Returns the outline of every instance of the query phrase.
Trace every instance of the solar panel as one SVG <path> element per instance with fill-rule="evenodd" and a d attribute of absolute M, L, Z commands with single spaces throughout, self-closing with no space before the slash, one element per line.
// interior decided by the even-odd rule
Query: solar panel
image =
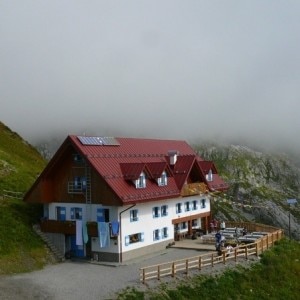
<path fill-rule="evenodd" d="M 118 141 L 113 137 L 99 137 L 81 136 L 77 136 L 77 137 L 83 145 L 98 145 L 102 146 L 103 145 L 116 146 L 120 145 Z"/>

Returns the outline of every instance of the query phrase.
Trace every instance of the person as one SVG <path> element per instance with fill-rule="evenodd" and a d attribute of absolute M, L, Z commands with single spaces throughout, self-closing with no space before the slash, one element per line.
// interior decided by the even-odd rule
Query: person
<path fill-rule="evenodd" d="M 242 233 L 244 237 L 247 233 L 247 231 L 246 227 L 244 227 Z"/>
<path fill-rule="evenodd" d="M 224 220 L 222 220 L 220 224 L 220 226 L 221 230 L 225 230 L 226 226 Z"/>
<path fill-rule="evenodd" d="M 218 251 L 220 247 L 221 239 L 222 237 L 220 232 L 218 231 L 215 235 L 216 246 L 216 250 Z"/>

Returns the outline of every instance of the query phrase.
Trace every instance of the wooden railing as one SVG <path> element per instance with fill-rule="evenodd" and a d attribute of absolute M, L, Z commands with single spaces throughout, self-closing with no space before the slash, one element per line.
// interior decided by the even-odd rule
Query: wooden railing
<path fill-rule="evenodd" d="M 183 273 L 188 275 L 190 270 L 195 269 L 200 270 L 205 267 L 212 267 L 217 264 L 221 263 L 225 264 L 229 260 L 233 260 L 236 262 L 239 257 L 245 257 L 247 260 L 249 255 L 254 255 L 258 256 L 262 253 L 274 245 L 275 242 L 281 239 L 284 235 L 283 230 L 279 229 L 274 230 L 276 231 L 271 232 L 259 239 L 253 243 L 249 244 L 241 245 L 234 248 L 228 253 L 227 250 L 223 250 L 220 256 L 217 252 L 213 252 L 201 255 L 178 260 L 155 265 L 148 266 L 140 269 L 140 281 L 145 284 L 147 280 L 156 279 L 160 280 L 162 277 L 169 276 L 175 277 L 176 273 Z"/>
<path fill-rule="evenodd" d="M 181 192 L 181 196 L 185 196 L 198 195 L 204 193 L 205 193 L 208 191 L 205 183 L 192 183 L 190 184 L 185 184 L 182 189 Z"/>

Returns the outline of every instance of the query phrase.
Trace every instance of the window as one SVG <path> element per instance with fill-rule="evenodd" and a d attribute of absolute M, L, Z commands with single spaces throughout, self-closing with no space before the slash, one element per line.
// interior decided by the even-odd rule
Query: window
<path fill-rule="evenodd" d="M 82 218 L 82 208 L 74 207 L 72 208 L 71 209 L 71 219 L 74 220 L 74 219 L 77 220 L 81 220 Z"/>
<path fill-rule="evenodd" d="M 161 216 L 167 216 L 168 214 L 168 206 L 167 205 L 163 205 L 162 207 L 161 205 Z"/>
<path fill-rule="evenodd" d="M 83 161 L 83 157 L 79 154 L 74 154 L 73 157 L 74 162 L 77 163 L 82 163 Z"/>
<path fill-rule="evenodd" d="M 130 210 L 130 221 L 133 222 L 138 221 L 138 210 L 136 209 L 132 209 L 134 210 Z"/>
<path fill-rule="evenodd" d="M 182 222 L 181 225 L 181 230 L 186 230 L 187 228 L 187 222 Z"/>
<path fill-rule="evenodd" d="M 206 176 L 206 180 L 211 182 L 212 180 L 213 182 L 213 174 L 211 168 Z"/>
<path fill-rule="evenodd" d="M 201 208 L 206 208 L 206 199 L 201 199 Z"/>
<path fill-rule="evenodd" d="M 192 228 L 194 228 L 198 227 L 198 220 L 197 219 L 193 219 L 192 222 Z"/>
<path fill-rule="evenodd" d="M 82 189 L 81 177 L 77 176 L 75 177 L 74 178 L 74 189 L 75 193 L 77 191 L 81 191 Z"/>
<path fill-rule="evenodd" d="M 192 203 L 192 208 L 193 210 L 197 210 L 198 208 L 198 201 L 197 200 L 193 200 Z"/>
<path fill-rule="evenodd" d="M 168 237 L 168 227 L 164 227 L 163 229 L 162 227 L 162 234 L 161 232 L 162 238 L 163 239 Z"/>
<path fill-rule="evenodd" d="M 158 178 L 158 185 L 161 186 L 166 186 L 167 184 L 167 175 L 165 171 L 164 171 L 161 176 L 162 177 Z"/>
<path fill-rule="evenodd" d="M 63 221 L 67 220 L 66 219 L 66 208 L 64 207 L 56 207 L 56 220 Z"/>
<path fill-rule="evenodd" d="M 106 222 L 106 223 L 110 221 L 109 216 L 109 209 L 102 208 L 98 208 L 97 211 L 97 222 Z"/>
<path fill-rule="evenodd" d="M 188 202 L 185 202 L 185 211 L 190 211 L 190 202 L 186 201 Z"/>
<path fill-rule="evenodd" d="M 153 218 L 157 218 L 161 216 L 160 215 L 159 207 L 154 207 L 153 210 Z"/>
<path fill-rule="evenodd" d="M 157 229 L 153 231 L 153 240 L 156 241 L 160 239 L 160 231 L 161 230 Z"/>
<path fill-rule="evenodd" d="M 145 188 L 146 186 L 146 177 L 144 172 L 142 172 L 139 177 L 136 181 L 136 188 Z"/>
<path fill-rule="evenodd" d="M 130 234 L 132 235 L 125 236 L 125 245 L 128 246 L 128 245 L 140 242 L 143 242 L 144 240 L 144 233 L 136 233 L 134 234 Z"/>
<path fill-rule="evenodd" d="M 181 213 L 182 211 L 182 203 L 177 203 L 176 206 L 176 213 Z"/>

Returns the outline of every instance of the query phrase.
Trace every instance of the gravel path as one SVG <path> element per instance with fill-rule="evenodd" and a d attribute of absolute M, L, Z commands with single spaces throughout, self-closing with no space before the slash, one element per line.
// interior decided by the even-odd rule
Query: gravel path
<path fill-rule="evenodd" d="M 142 290 L 156 286 L 160 283 L 156 280 L 152 280 L 147 286 L 140 283 L 139 278 L 139 268 L 154 264 L 171 261 L 178 259 L 190 257 L 207 253 L 203 251 L 194 250 L 169 248 L 164 251 L 119 266 L 91 264 L 90 263 L 69 261 L 54 265 L 49 265 L 42 270 L 29 273 L 0 277 L 0 300 L 6 300 L 10 299 L 19 300 L 29 299 L 66 300 L 71 299 L 73 300 L 116 299 L 116 292 L 120 291 L 127 287 L 135 287 Z M 208 267 L 201 270 L 201 274 L 219 272 L 229 267 L 236 265 L 234 261 L 225 265 L 220 263 L 213 268 Z M 258 258 L 251 257 L 247 262 L 244 258 L 241 262 L 243 264 L 250 264 Z M 171 285 L 175 279 L 166 277 L 160 282 L 169 282 Z"/>

